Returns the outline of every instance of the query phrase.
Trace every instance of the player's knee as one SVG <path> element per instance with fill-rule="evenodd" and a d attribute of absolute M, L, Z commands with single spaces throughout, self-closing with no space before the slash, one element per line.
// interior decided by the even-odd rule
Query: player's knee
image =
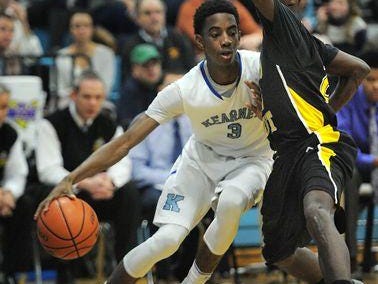
<path fill-rule="evenodd" d="M 245 211 L 246 207 L 248 204 L 248 199 L 246 195 L 244 194 L 235 194 L 232 198 L 228 196 L 224 196 L 220 199 L 217 210 L 217 213 L 222 215 L 222 217 L 228 218 L 232 218 L 239 216 Z"/>
<path fill-rule="evenodd" d="M 328 209 L 323 206 L 323 205 L 318 203 L 314 203 L 304 208 L 304 215 L 306 220 L 307 228 L 308 228 L 310 232 L 321 232 L 323 227 L 328 225 L 330 221 L 331 223 L 332 218 L 331 214 Z"/>
<path fill-rule="evenodd" d="M 153 243 L 156 249 L 164 251 L 167 256 L 169 256 L 175 252 L 188 234 L 188 231 L 184 227 L 176 225 L 165 225 L 158 230 L 152 237 Z"/>
<path fill-rule="evenodd" d="M 165 235 L 164 237 L 158 236 L 155 238 L 155 242 L 154 243 L 158 250 L 159 249 L 163 249 L 167 255 L 170 255 L 174 253 L 178 248 L 183 240 L 184 239 L 182 239 L 175 235 Z"/>

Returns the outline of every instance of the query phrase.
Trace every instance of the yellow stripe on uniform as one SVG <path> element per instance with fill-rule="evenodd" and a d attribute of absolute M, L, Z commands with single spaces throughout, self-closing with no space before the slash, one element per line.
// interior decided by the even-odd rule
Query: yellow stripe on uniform
<path fill-rule="evenodd" d="M 307 102 L 292 89 L 289 86 L 289 92 L 293 99 L 297 109 L 298 110 L 305 121 L 307 127 L 313 132 L 323 127 L 324 123 L 324 118 L 323 113 Z"/>
<path fill-rule="evenodd" d="M 329 172 L 330 170 L 330 161 L 331 157 L 336 156 L 336 153 L 331 149 L 324 146 L 320 146 L 320 150 L 319 155 L 323 164 L 327 169 Z"/>
<path fill-rule="evenodd" d="M 337 190 L 337 186 L 332 177 L 330 168 L 331 166 L 331 161 L 330 163 L 331 157 L 336 156 L 336 153 L 331 149 L 324 146 L 320 146 L 319 144 L 318 148 L 319 150 L 318 155 L 320 160 L 327 170 L 329 177 L 334 187 L 334 197 L 336 205 L 338 202 Z"/>
<path fill-rule="evenodd" d="M 327 90 L 329 86 L 329 82 L 328 77 L 326 74 L 325 77 L 324 77 L 320 86 L 320 91 L 326 102 L 327 104 L 329 101 L 329 95 L 327 94 Z"/>
<path fill-rule="evenodd" d="M 307 102 L 301 97 L 293 90 L 290 87 L 289 90 L 292 100 L 296 104 L 296 108 L 300 113 L 306 124 L 308 128 L 316 134 L 321 144 L 326 143 L 337 142 L 340 136 L 340 132 L 334 130 L 332 126 L 328 124 L 329 125 L 324 126 L 324 117 L 322 113 L 317 109 L 313 106 Z M 331 149 L 324 146 L 319 145 L 318 147 L 319 149 L 318 156 L 321 162 L 326 169 L 328 173 L 330 179 L 335 189 L 334 194 L 335 202 L 338 203 L 337 191 L 337 187 L 332 177 L 331 172 L 331 163 L 330 161 L 331 157 L 336 156 L 336 153 Z"/>
<path fill-rule="evenodd" d="M 321 143 L 326 143 L 337 142 L 340 137 L 340 132 L 334 130 L 332 126 L 328 124 L 328 125 L 324 126 L 324 118 L 323 113 L 313 106 L 306 101 L 293 90 L 294 89 L 289 88 L 290 95 L 291 95 L 298 111 L 299 111 L 305 122 L 307 127 L 317 135 Z"/>
<path fill-rule="evenodd" d="M 327 171 L 330 179 L 335 189 L 334 194 L 335 202 L 338 203 L 337 191 L 337 187 L 332 177 L 331 172 L 331 157 L 336 156 L 336 154 L 333 150 L 321 145 L 321 144 L 326 143 L 337 142 L 340 136 L 340 132 L 334 130 L 332 126 L 328 125 L 324 126 L 324 118 L 323 113 L 316 108 L 305 100 L 292 89 L 288 86 L 279 66 L 277 67 L 279 74 L 294 108 L 299 118 L 309 133 L 313 132 L 318 138 L 320 143 L 318 146 L 318 155 L 319 159 Z M 322 84 L 323 87 L 321 91 L 322 93 L 326 91 L 326 87 L 328 83 L 328 78 L 327 80 L 323 80 L 324 84 Z"/>
<path fill-rule="evenodd" d="M 340 136 L 340 132 L 339 131 L 335 131 L 331 125 L 329 124 L 315 131 L 318 137 L 320 137 L 320 142 L 323 143 L 330 143 L 339 141 Z"/>

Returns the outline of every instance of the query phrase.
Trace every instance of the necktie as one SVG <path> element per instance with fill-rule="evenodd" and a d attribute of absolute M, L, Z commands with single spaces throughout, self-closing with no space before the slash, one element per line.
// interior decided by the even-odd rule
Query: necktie
<path fill-rule="evenodd" d="M 370 154 L 371 154 L 378 157 L 378 134 L 377 127 L 376 110 L 376 106 L 374 103 L 374 105 L 370 107 L 370 116 L 369 125 L 370 147 Z M 373 187 L 375 199 L 375 203 L 378 204 L 378 168 L 374 168 L 371 173 L 371 183 Z"/>
<path fill-rule="evenodd" d="M 88 123 L 84 123 L 82 127 L 82 131 L 85 133 L 87 133 L 89 128 L 89 127 Z"/>
<path fill-rule="evenodd" d="M 174 119 L 173 124 L 173 138 L 174 140 L 172 152 L 172 162 L 174 163 L 179 155 L 181 154 L 182 148 L 182 143 L 180 133 L 180 126 L 177 119 Z"/>

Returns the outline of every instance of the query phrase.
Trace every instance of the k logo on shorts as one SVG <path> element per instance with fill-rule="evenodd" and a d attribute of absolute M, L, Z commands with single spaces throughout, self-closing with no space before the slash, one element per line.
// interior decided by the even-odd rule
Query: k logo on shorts
<path fill-rule="evenodd" d="M 173 194 L 169 193 L 168 195 L 167 193 L 167 199 L 163 207 L 163 210 L 173 211 L 176 212 L 180 212 L 180 209 L 178 205 L 178 202 L 183 200 L 185 196 Z"/>

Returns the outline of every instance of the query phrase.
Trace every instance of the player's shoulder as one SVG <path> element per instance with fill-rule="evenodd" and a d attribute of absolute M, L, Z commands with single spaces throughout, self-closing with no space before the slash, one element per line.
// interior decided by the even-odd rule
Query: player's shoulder
<path fill-rule="evenodd" d="M 258 72 L 260 64 L 260 53 L 255 51 L 243 50 L 238 50 L 238 54 L 239 53 L 242 65 L 243 71 L 244 72 L 248 71 L 253 73 Z"/>
<path fill-rule="evenodd" d="M 198 84 L 199 82 L 203 80 L 203 76 L 202 75 L 200 66 L 203 62 L 200 62 L 174 83 L 178 89 L 179 88 L 181 92 L 185 91 L 192 90 L 194 85 Z"/>

